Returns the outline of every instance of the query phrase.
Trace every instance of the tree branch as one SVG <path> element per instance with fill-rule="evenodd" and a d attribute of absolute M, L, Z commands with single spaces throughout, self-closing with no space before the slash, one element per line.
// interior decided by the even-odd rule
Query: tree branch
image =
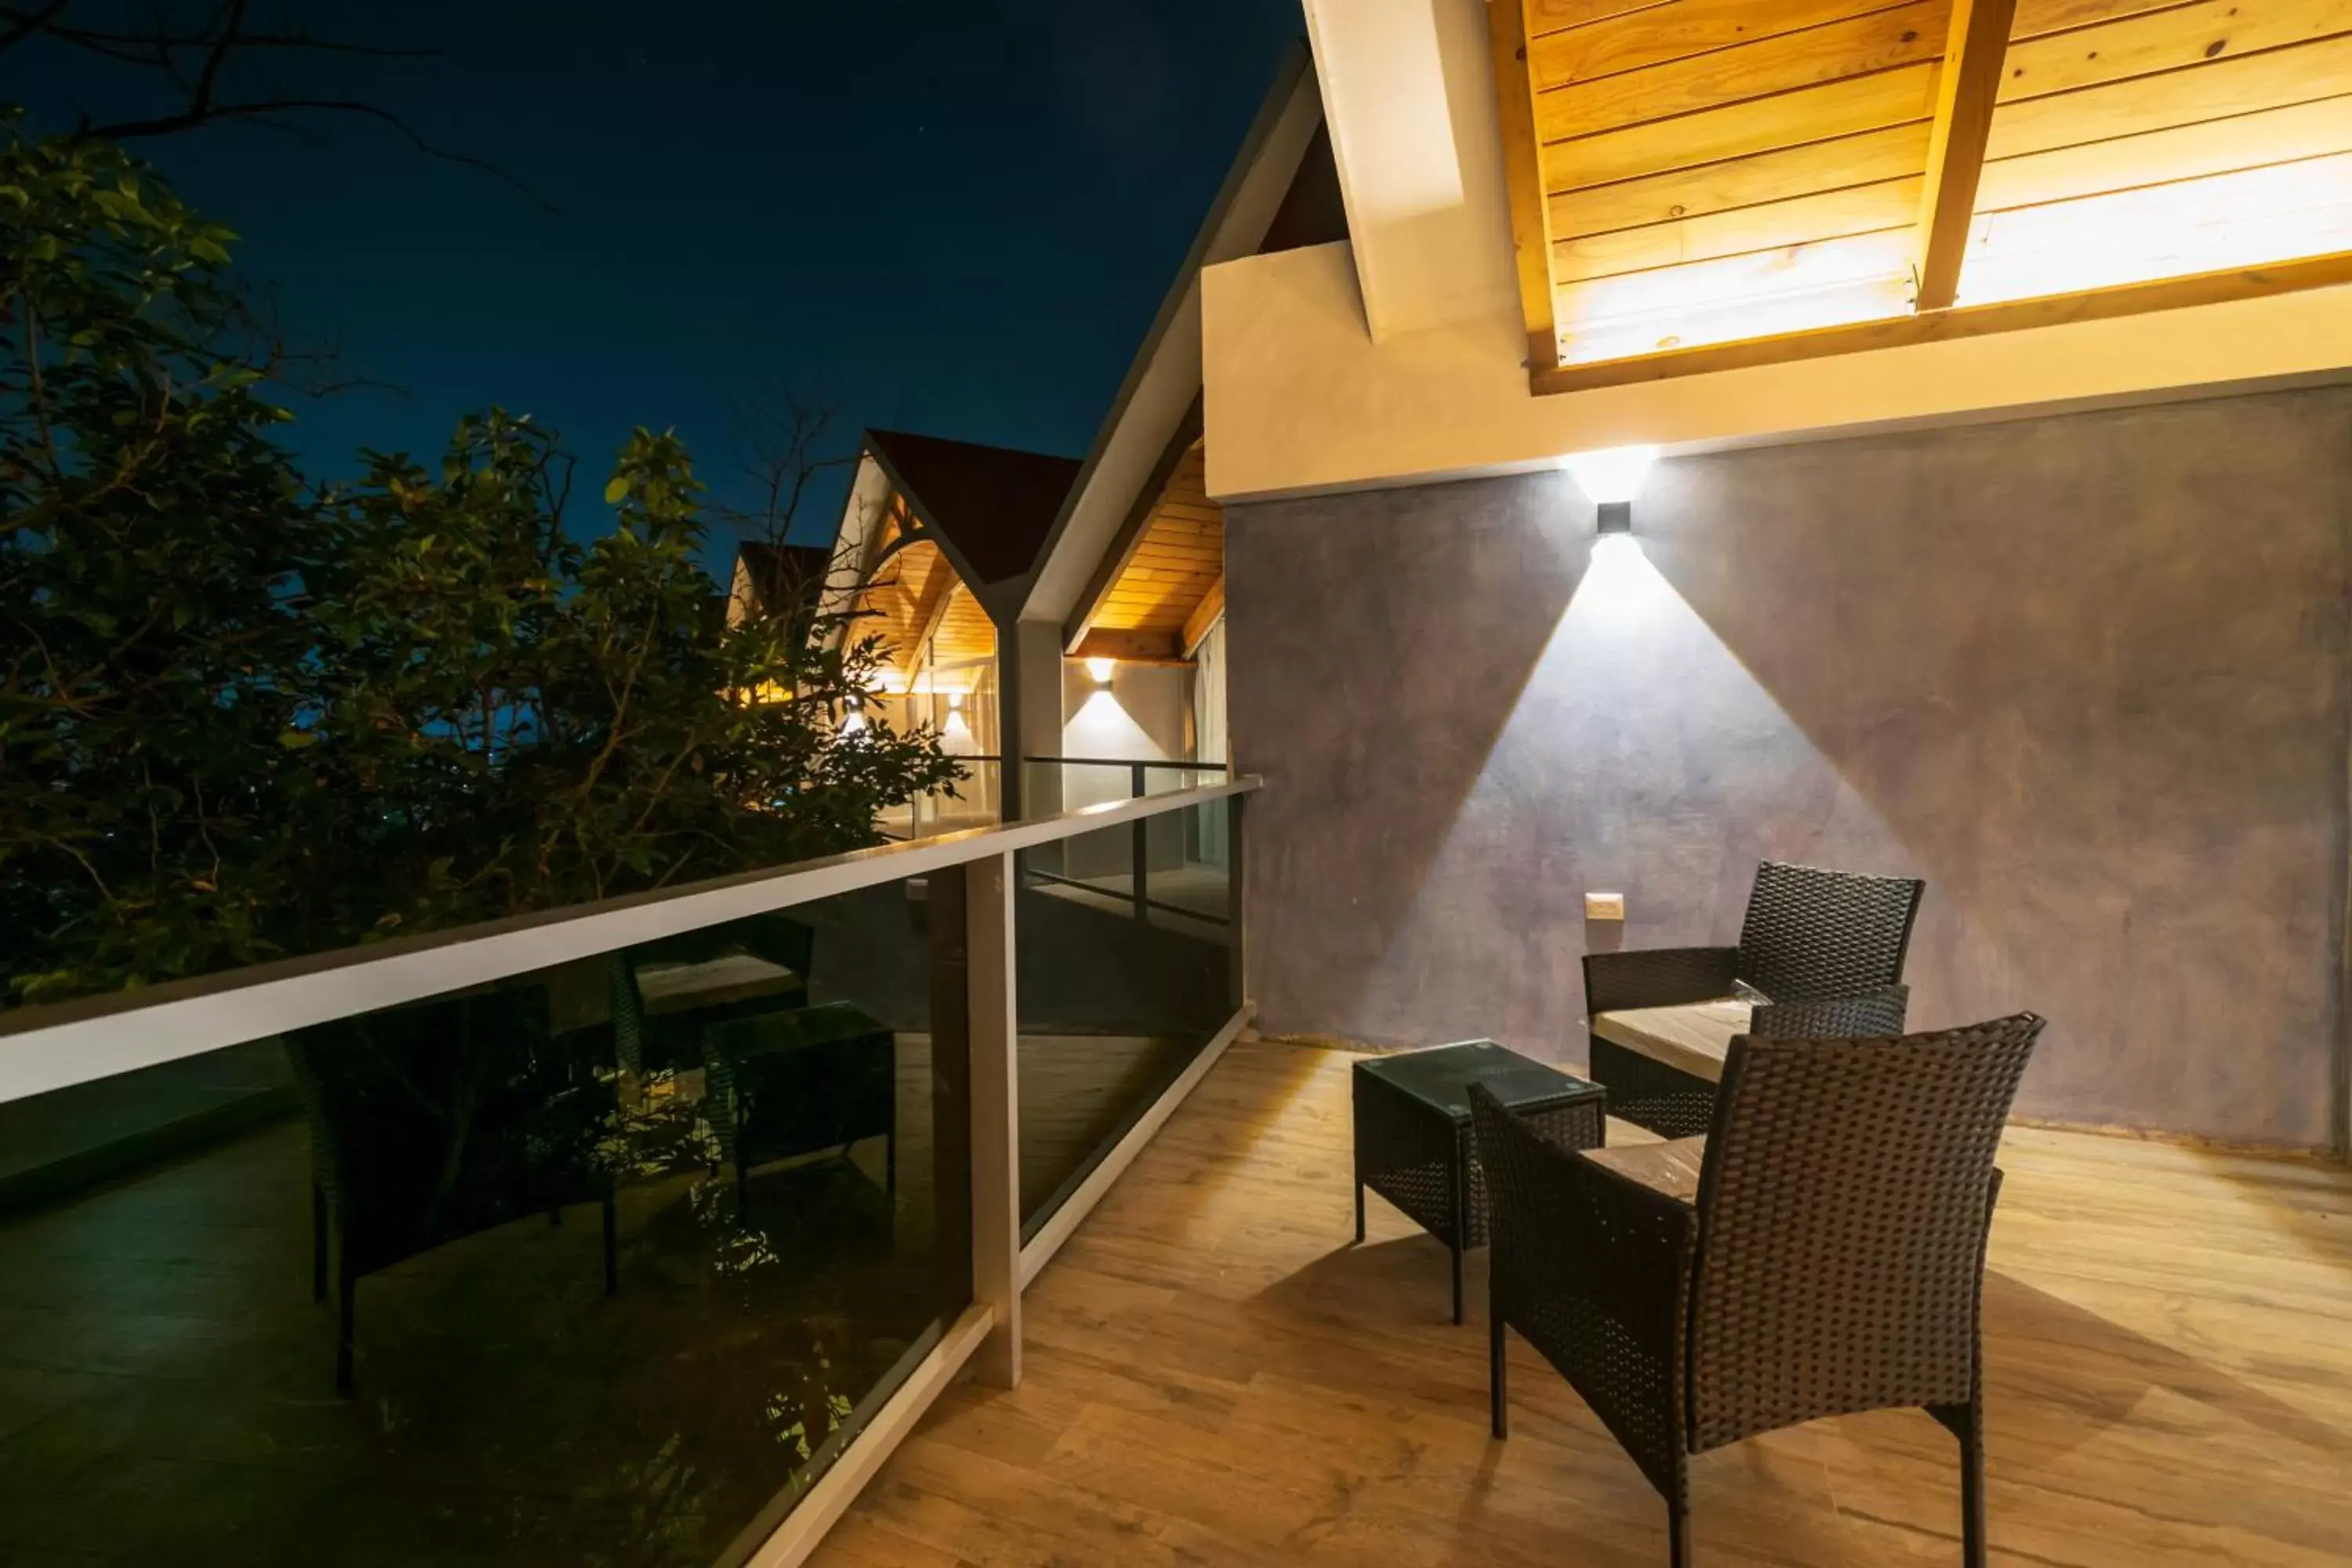
<path fill-rule="evenodd" d="M 36 11 L 26 12 L 12 7 L 0 7 L 0 21 L 6 22 L 5 31 L 0 31 L 0 51 L 15 47 L 34 34 L 44 30 L 65 10 L 72 0 L 50 0 L 49 4 Z"/>
<path fill-rule="evenodd" d="M 436 144 L 397 113 L 378 105 L 356 100 L 286 98 L 251 102 L 205 104 L 194 101 L 180 112 L 142 119 L 80 126 L 77 134 L 92 139 L 125 141 L 173 134 L 226 120 L 268 123 L 272 117 L 299 112 L 332 112 L 372 119 L 394 129 L 425 155 L 485 173 L 501 182 L 551 216 L 562 210 L 522 180 L 490 162 Z"/>
<path fill-rule="evenodd" d="M 228 0 L 219 37 L 211 44 L 191 95 L 191 110 L 200 116 L 209 110 L 221 71 L 236 42 L 248 0 Z"/>
<path fill-rule="evenodd" d="M 426 155 L 488 174 L 551 214 L 559 209 L 522 180 L 494 163 L 437 145 L 393 110 L 363 100 L 278 91 L 236 98 L 224 87 L 236 60 L 251 52 L 404 59 L 437 58 L 440 50 L 382 46 L 350 38 L 317 37 L 298 29 L 254 30 L 248 26 L 249 0 L 221 0 L 207 8 L 201 20 L 175 20 L 175 8 L 160 4 L 152 6 L 152 26 L 144 29 L 70 24 L 65 18 L 74 0 L 46 0 L 38 5 L 0 4 L 0 52 L 42 37 L 59 46 L 159 75 L 184 99 L 184 106 L 172 112 L 100 122 L 84 116 L 77 133 L 91 139 L 136 140 L 182 132 L 223 121 L 270 123 L 277 116 L 305 113 L 358 115 L 393 127 Z"/>

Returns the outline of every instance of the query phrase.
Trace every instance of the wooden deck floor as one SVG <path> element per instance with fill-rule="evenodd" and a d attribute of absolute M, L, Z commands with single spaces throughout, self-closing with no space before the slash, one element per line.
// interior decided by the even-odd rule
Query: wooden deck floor
<path fill-rule="evenodd" d="M 1369 1244 L 1352 1247 L 1347 1057 L 1303 1047 L 1238 1044 L 1034 1287 L 1028 1300 L 1028 1377 L 1012 1393 L 961 1386 L 943 1399 L 817 1554 L 819 1568 L 1054 1568 L 1297 1563 L 1506 1568 L 1664 1562 L 1658 1500 L 1572 1394 L 1523 1345 L 1516 1348 L 1514 1436 L 1497 1444 L 1485 1431 L 1484 1298 L 1473 1295 L 1471 1327 L 1449 1326 L 1443 1250 L 1376 1199 Z M 2003 1158 L 2011 1178 L 1995 1228 L 1987 1309 L 1991 1531 L 1995 1563 L 2067 1565 L 2338 1564 L 2352 1561 L 2352 1173 L 2077 1134 L 2016 1130 Z M 1821 1422 L 1696 1458 L 1696 1561 L 1703 1565 L 1958 1563 L 1951 1440 L 1923 1415 L 1895 1412 Z"/>

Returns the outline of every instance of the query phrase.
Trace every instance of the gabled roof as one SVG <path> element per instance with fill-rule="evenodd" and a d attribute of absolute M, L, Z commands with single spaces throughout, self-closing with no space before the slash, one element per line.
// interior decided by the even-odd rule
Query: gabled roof
<path fill-rule="evenodd" d="M 973 589 L 1024 576 L 1034 567 L 1082 465 L 1077 459 L 893 431 L 867 431 L 866 448 L 963 573 Z"/>

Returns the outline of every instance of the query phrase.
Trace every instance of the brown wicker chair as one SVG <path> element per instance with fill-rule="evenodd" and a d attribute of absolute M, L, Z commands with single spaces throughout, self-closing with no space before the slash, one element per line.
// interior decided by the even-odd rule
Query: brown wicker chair
<path fill-rule="evenodd" d="M 1742 981 L 1778 1003 L 1869 997 L 1899 983 L 1925 884 L 1917 879 L 1870 876 L 1767 861 L 1759 866 L 1737 947 L 1697 947 L 1587 953 L 1583 960 L 1587 1014 L 1675 1005 L 1729 996 Z M 1591 1077 L 1610 1092 L 1610 1113 L 1670 1138 L 1702 1134 L 1712 1122 L 1716 1085 L 1594 1035 L 1591 1037 Z"/>
<path fill-rule="evenodd" d="M 1821 997 L 1757 1005 L 1752 1013 L 1748 1031 L 1750 1035 L 1790 1038 L 1890 1037 L 1903 1034 L 1907 1013 L 1908 987 L 1898 983 L 1853 996 Z"/>
<path fill-rule="evenodd" d="M 1515 1327 L 1570 1381 L 1668 1502 L 1671 1563 L 1688 1568 L 1687 1456 L 1824 1415 L 1918 1405 L 1957 1435 L 1961 1447 L 1965 1563 L 1985 1563 L 1980 1310 L 1985 1242 L 2000 1181 L 1993 1161 L 2010 1106 L 2043 1021 L 2023 1014 L 1959 1029 L 1887 1039 L 1735 1039 L 1693 1193 L 1641 1178 L 1628 1150 L 1587 1155 L 1559 1149 L 1489 1096 L 1472 1090 L 1474 1124 L 1491 1202 L 1492 1416 L 1496 1437 L 1507 1435 L 1504 1331 Z"/>

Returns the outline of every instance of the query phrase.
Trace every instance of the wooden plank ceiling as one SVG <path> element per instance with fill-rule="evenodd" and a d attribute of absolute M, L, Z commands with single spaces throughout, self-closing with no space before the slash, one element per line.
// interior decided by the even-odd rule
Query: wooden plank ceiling
<path fill-rule="evenodd" d="M 1605 382 L 1606 372 L 1546 378 L 1553 366 L 1600 366 L 1708 344 L 2090 290 L 2352 251 L 2352 0 L 1490 0 L 1533 369 L 1539 391 Z"/>
<path fill-rule="evenodd" d="M 1087 618 L 1072 655 L 1166 661 L 1186 658 L 1223 605 L 1223 510 L 1206 494 L 1204 446 L 1196 441 L 1177 461 L 1160 495 L 1137 530 Z"/>
<path fill-rule="evenodd" d="M 888 646 L 887 666 L 898 674 L 902 690 L 912 685 L 928 644 L 932 666 L 940 667 L 992 658 L 995 650 L 995 629 L 983 609 L 935 542 L 919 538 L 900 545 L 908 530 L 908 514 L 903 498 L 894 496 L 875 547 L 879 561 L 857 597 L 856 610 L 861 617 L 852 633 L 853 639 L 879 634 Z M 966 689 L 969 678 L 943 677 L 940 689 Z"/>

